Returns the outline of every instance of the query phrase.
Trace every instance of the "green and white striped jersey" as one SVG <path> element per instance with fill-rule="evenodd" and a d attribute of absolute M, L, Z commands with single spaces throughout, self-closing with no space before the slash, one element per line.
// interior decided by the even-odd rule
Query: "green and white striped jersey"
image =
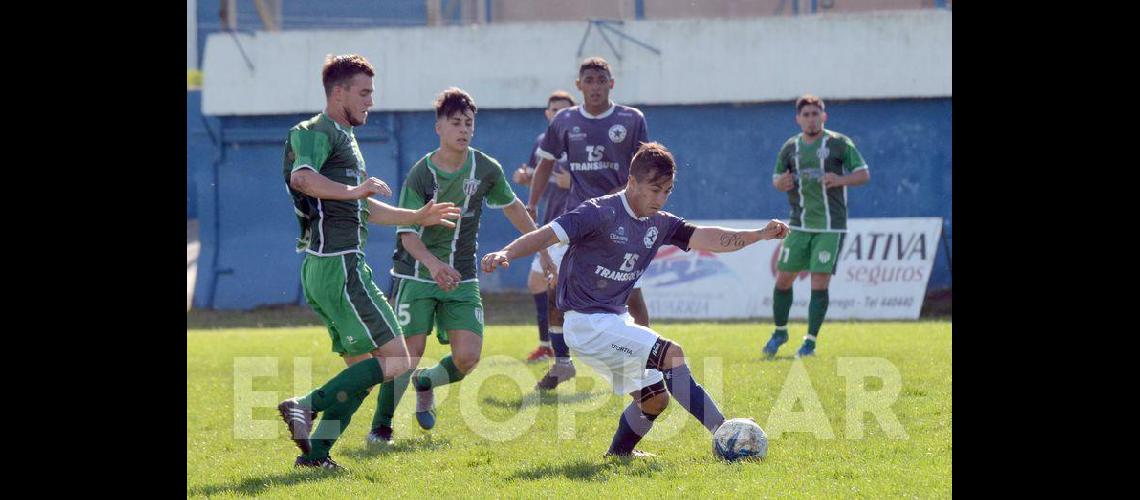
<path fill-rule="evenodd" d="M 484 199 L 491 208 L 504 208 L 514 202 L 516 197 L 497 160 L 473 148 L 469 148 L 468 156 L 462 167 L 453 174 L 439 168 L 431 161 L 432 152 L 420 159 L 410 170 L 402 188 L 399 203 L 399 207 L 414 210 L 421 208 L 430 198 L 440 202 L 451 202 L 462 208 L 462 215 L 453 229 L 438 225 L 428 227 L 414 226 L 397 226 L 397 233 L 410 232 L 417 233 L 429 251 L 435 256 L 455 268 L 461 275 L 463 281 L 477 281 L 476 241 Z M 434 282 L 427 267 L 418 261 L 405 249 L 398 236 L 391 275 L 421 281 Z"/>
<path fill-rule="evenodd" d="M 822 178 L 825 173 L 843 175 L 869 168 L 849 137 L 839 133 L 824 129 L 822 136 L 811 144 L 804 143 L 802 133 L 792 137 L 780 148 L 773 177 L 779 177 L 785 172 L 792 171 L 796 177 L 795 187 L 788 194 L 791 210 L 789 227 L 810 232 L 847 232 L 847 199 L 846 186 L 825 189 L 822 184 Z"/>
<path fill-rule="evenodd" d="M 292 197 L 301 232 L 295 250 L 323 256 L 340 255 L 352 252 L 363 253 L 368 233 L 367 225 L 369 210 L 367 200 L 325 200 L 312 197 L 293 189 L 289 182 L 292 172 L 307 168 L 313 170 L 338 183 L 355 186 L 367 178 L 364 161 L 357 144 L 352 127 L 344 127 L 322 113 L 291 128 L 284 149 L 284 179 L 287 191 Z"/>

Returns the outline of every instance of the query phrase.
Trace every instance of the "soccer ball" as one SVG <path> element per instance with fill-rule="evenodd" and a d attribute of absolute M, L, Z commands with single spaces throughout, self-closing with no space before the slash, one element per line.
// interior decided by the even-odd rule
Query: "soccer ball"
<path fill-rule="evenodd" d="M 767 436 L 760 426 L 749 418 L 735 418 L 726 421 L 714 432 L 712 441 L 714 454 L 722 459 L 733 461 L 743 458 L 764 458 L 767 453 L 768 445 Z"/>

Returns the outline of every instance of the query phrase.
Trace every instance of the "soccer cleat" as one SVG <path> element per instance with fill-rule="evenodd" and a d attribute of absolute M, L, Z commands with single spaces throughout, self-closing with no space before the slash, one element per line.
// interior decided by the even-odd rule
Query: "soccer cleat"
<path fill-rule="evenodd" d="M 393 445 L 393 429 L 388 426 L 381 425 L 373 429 L 366 438 L 367 444 L 372 445 L 382 445 L 389 446 Z"/>
<path fill-rule="evenodd" d="M 773 358 L 781 345 L 787 342 L 788 338 L 788 334 L 786 330 L 775 330 L 771 337 L 763 349 L 763 353 L 770 359 Z"/>
<path fill-rule="evenodd" d="M 289 431 L 289 436 L 304 454 L 310 453 L 311 449 L 309 439 L 313 421 L 316 417 L 316 413 L 305 407 L 295 398 L 291 398 L 280 403 L 277 408 Z"/>
<path fill-rule="evenodd" d="M 434 393 L 432 389 L 422 391 L 416 390 L 417 403 L 416 401 L 416 419 L 421 428 L 425 430 L 431 430 L 436 423 L 434 407 Z"/>
<path fill-rule="evenodd" d="M 545 376 L 536 384 L 536 390 L 554 390 L 559 384 L 576 376 L 576 369 L 572 363 L 568 363 L 556 362 L 549 370 Z"/>
<path fill-rule="evenodd" d="M 547 360 L 554 357 L 554 353 L 551 347 L 543 346 L 539 345 L 535 350 L 530 353 L 526 359 L 526 363 L 534 363 Z"/>
<path fill-rule="evenodd" d="M 815 356 L 815 342 L 810 340 L 806 340 L 796 353 L 796 357 L 799 358 L 807 357 L 811 356 Z"/>
<path fill-rule="evenodd" d="M 302 457 L 304 456 L 298 456 L 295 462 L 295 467 L 300 468 L 313 468 L 337 471 L 346 471 L 346 469 L 338 464 L 329 457 L 327 456 L 322 458 L 307 460 Z"/>
<path fill-rule="evenodd" d="M 638 450 L 633 450 L 628 454 L 616 454 L 611 451 L 607 451 L 603 457 L 606 458 L 610 457 L 631 458 L 648 458 L 657 457 L 657 455 L 651 453 Z"/>

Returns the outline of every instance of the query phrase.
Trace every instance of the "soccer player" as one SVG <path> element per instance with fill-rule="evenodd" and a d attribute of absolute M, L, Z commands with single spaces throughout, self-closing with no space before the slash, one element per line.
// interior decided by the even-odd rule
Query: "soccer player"
<path fill-rule="evenodd" d="M 773 313 L 775 330 L 763 350 L 767 358 L 773 358 L 780 346 L 788 340 L 787 322 L 793 299 L 792 287 L 797 273 L 806 270 L 811 272 L 811 295 L 808 310 L 808 332 L 795 357 L 811 356 L 815 354 L 816 341 L 829 304 L 828 288 L 831 277 L 835 272 L 839 254 L 847 227 L 847 186 L 860 186 L 870 179 L 868 166 L 849 137 L 824 128 L 827 117 L 824 102 L 817 96 L 805 94 L 795 101 L 795 120 L 803 132 L 788 139 L 778 153 L 773 180 L 774 188 L 787 193 L 791 208 L 790 223 L 791 233 L 782 244 L 777 264 L 777 275 L 773 298 Z"/>
<path fill-rule="evenodd" d="M 549 290 L 549 280 L 543 275 L 540 259 L 536 257 L 532 262 L 528 279 L 528 289 L 532 293 L 536 309 L 539 334 L 539 346 L 527 356 L 527 362 L 537 362 L 546 360 L 554 356 L 549 338 L 548 325 L 548 302 L 554 303 L 547 295 L 553 296 L 553 291 Z M 566 157 L 564 154 L 555 164 L 550 184 L 541 201 L 542 207 L 541 224 L 545 224 L 565 211 L 565 203 L 569 190 L 571 180 L 566 165 Z M 537 136 L 527 163 L 520 166 L 514 173 L 512 179 L 517 183 L 529 187 L 533 176 L 534 166 L 539 162 L 537 152 L 545 135 L 545 131 Z M 550 95 L 545 113 L 548 124 L 559 110 L 576 105 L 573 97 L 565 91 L 559 90 Z M 556 245 L 548 249 L 556 269 L 565 250 L 565 245 Z"/>
<path fill-rule="evenodd" d="M 613 103 L 609 98 L 614 83 L 608 62 L 599 57 L 590 57 L 580 64 L 576 87 L 582 92 L 583 104 L 565 109 L 557 114 L 550 124 L 536 154 L 542 158 L 535 170 L 528 207 L 531 213 L 545 190 L 556 157 L 567 154 L 572 181 L 565 208 L 570 211 L 585 200 L 617 192 L 625 186 L 629 175 L 630 161 L 640 145 L 648 141 L 647 125 L 641 110 Z M 550 311 L 549 332 L 557 361 L 536 385 L 537 390 L 552 390 L 561 383 L 575 376 L 576 372 L 563 336 L 561 312 Z M 639 287 L 636 283 L 627 303 L 630 313 L 641 326 L 649 326 L 648 310 Z"/>
<path fill-rule="evenodd" d="M 413 368 L 417 366 L 424 351 L 427 336 L 435 326 L 438 342 L 450 345 L 451 353 L 430 369 L 419 369 L 382 384 L 368 444 L 392 444 L 392 419 L 396 408 L 410 381 L 417 393 L 416 418 L 422 429 L 431 429 L 435 424 L 433 388 L 462 380 L 477 365 L 481 354 L 484 317 L 477 275 L 476 242 L 484 201 L 492 208 L 500 208 L 509 221 L 522 233 L 536 229 L 536 225 L 512 190 L 498 161 L 469 145 L 475 130 L 476 106 L 471 96 L 461 89 L 452 87 L 441 92 L 434 103 L 439 147 L 423 156 L 408 172 L 401 192 L 399 206 L 413 210 L 431 203 L 445 201 L 462 207 L 463 213 L 455 228 L 404 224 L 397 227 L 398 240 L 391 274 L 395 278 L 397 318 L 404 334 Z M 553 276 L 556 272 L 548 254 L 540 256 L 545 273 Z"/>
<path fill-rule="evenodd" d="M 277 407 L 302 455 L 296 459 L 294 466 L 341 470 L 328 453 L 373 385 L 410 370 L 407 350 L 390 306 L 373 281 L 370 267 L 365 262 L 364 250 L 369 223 L 455 227 L 449 220 L 459 218 L 460 210 L 452 203 L 428 203 L 414 210 L 393 207 L 369 198 L 376 193 L 387 197 L 392 193 L 383 181 L 367 175 L 364 161 L 357 144 L 353 127 L 363 125 L 373 104 L 373 67 L 361 55 L 328 56 L 322 69 L 322 78 L 327 100 L 325 111 L 290 128 L 284 151 L 284 181 L 293 201 L 301 232 L 296 251 L 305 253 L 301 276 L 306 301 L 327 325 L 333 351 L 341 355 L 348 367 L 321 387 L 300 398 L 287 399 Z M 310 430 L 317 413 L 322 413 L 322 422 L 310 438 Z"/>
<path fill-rule="evenodd" d="M 654 258 L 660 245 L 673 244 L 686 251 L 693 249 L 716 252 L 734 251 L 761 240 L 785 237 L 789 226 L 774 219 L 762 229 L 740 230 L 692 225 L 676 215 L 661 211 L 674 187 L 675 162 L 670 152 L 657 142 L 641 145 L 633 159 L 625 190 L 588 200 L 548 224 L 513 241 L 500 251 L 489 253 L 482 260 L 482 270 L 490 272 L 558 242 L 570 244 L 558 277 L 558 307 L 565 311 L 565 339 L 576 355 L 611 383 L 616 394 L 628 393 L 634 399 L 621 416 L 607 456 L 647 456 L 634 448 L 669 402 L 670 394 L 711 433 L 726 420 L 716 403 L 692 377 L 681 346 L 634 322 L 624 306 L 633 285 Z"/>

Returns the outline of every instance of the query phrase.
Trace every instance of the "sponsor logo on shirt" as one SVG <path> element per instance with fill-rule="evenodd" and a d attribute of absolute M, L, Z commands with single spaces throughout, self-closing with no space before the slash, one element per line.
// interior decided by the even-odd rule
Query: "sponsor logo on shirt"
<path fill-rule="evenodd" d="M 628 243 L 628 238 L 625 231 L 624 226 L 619 226 L 615 232 L 610 234 L 610 240 L 616 243 L 623 244 Z"/>
<path fill-rule="evenodd" d="M 627 272 L 616 271 L 597 265 L 595 269 L 595 274 L 603 278 L 620 282 L 628 282 L 635 281 L 640 277 L 643 272 L 642 270 Z"/>
<path fill-rule="evenodd" d="M 649 228 L 644 238 L 643 237 L 643 242 L 646 248 L 652 248 L 652 246 L 656 240 L 658 234 L 658 230 L 656 226 L 654 226 Z"/>

